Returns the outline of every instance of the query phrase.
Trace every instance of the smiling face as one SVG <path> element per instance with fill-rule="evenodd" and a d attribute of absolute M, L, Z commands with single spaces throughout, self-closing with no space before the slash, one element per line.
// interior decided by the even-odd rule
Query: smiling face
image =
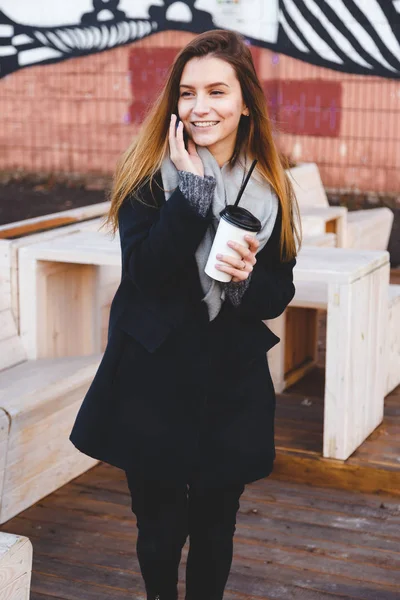
<path fill-rule="evenodd" d="M 186 132 L 196 145 L 206 147 L 213 155 L 220 166 L 230 159 L 234 150 L 238 126 L 242 115 L 249 115 L 248 110 L 244 104 L 240 85 L 233 67 L 225 61 L 211 56 L 193 58 L 186 63 L 181 76 L 178 106 L 178 114 L 184 125 Z"/>

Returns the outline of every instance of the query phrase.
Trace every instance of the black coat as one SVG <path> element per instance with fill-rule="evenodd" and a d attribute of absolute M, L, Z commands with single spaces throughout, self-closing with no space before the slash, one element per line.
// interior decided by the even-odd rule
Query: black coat
<path fill-rule="evenodd" d="M 162 190 L 154 186 L 152 195 L 148 184 L 140 192 L 141 201 L 126 199 L 119 211 L 119 222 L 122 256 L 122 279 L 111 306 L 108 343 L 101 364 L 79 411 L 70 438 L 76 447 L 86 454 L 151 479 L 188 482 L 192 478 L 212 483 L 246 483 L 266 476 L 271 472 L 275 455 L 274 438 L 275 396 L 265 353 L 280 340 L 261 322 L 280 315 L 294 295 L 293 272 L 295 261 L 281 262 L 279 246 L 281 225 L 280 210 L 270 240 L 258 254 L 251 281 L 238 308 L 226 300 L 217 318 L 209 322 L 194 254 L 211 220 L 210 212 L 206 218 L 197 215 L 178 188 L 166 203 Z"/>

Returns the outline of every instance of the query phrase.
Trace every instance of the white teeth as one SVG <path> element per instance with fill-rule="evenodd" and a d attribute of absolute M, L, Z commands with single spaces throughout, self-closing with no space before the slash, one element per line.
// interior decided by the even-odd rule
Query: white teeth
<path fill-rule="evenodd" d="M 218 124 L 218 122 L 194 122 L 193 124 L 198 127 L 205 127 L 212 126 Z"/>

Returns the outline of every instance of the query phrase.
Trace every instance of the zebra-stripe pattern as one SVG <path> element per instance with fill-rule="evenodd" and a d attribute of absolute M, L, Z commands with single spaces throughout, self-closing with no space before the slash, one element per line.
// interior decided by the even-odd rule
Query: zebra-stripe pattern
<path fill-rule="evenodd" d="M 192 13 L 192 21 L 171 0 L 162 6 L 156 7 L 158 11 L 148 11 L 152 16 L 148 19 L 142 16 L 140 0 L 135 0 L 139 16 L 127 18 L 123 11 L 109 12 L 110 21 L 98 19 L 104 12 L 83 15 L 81 24 L 49 27 L 40 27 L 17 24 L 0 10 L 0 77 L 27 65 L 62 60 L 66 58 L 105 50 L 138 40 L 157 31 L 172 29 L 199 32 L 207 24 L 207 28 L 231 27 L 240 32 L 253 44 L 274 50 L 317 65 L 345 72 L 396 78 L 400 78 L 400 0 L 273 0 L 252 0 L 256 13 L 264 15 L 264 21 L 276 35 L 267 37 L 264 28 L 261 33 L 256 18 L 239 11 L 240 19 L 232 19 L 211 0 L 199 0 L 193 6 L 193 0 L 181 0 Z M 181 21 L 170 21 L 179 17 Z"/>
<path fill-rule="evenodd" d="M 310 62 L 349 72 L 383 75 L 389 77 L 400 76 L 400 25 L 399 20 L 400 0 L 280 0 L 280 23 L 286 38 L 287 50 L 292 54 L 308 55 Z M 292 46 L 291 53 L 288 46 Z"/>
<path fill-rule="evenodd" d="M 32 36 L 42 45 L 60 51 L 64 54 L 79 54 L 111 48 L 130 42 L 137 40 L 150 34 L 157 30 L 158 26 L 156 22 L 152 22 L 145 20 L 128 20 L 116 23 L 103 23 L 100 25 L 58 28 L 50 30 L 42 30 L 32 31 Z"/>
<path fill-rule="evenodd" d="M 9 24 L 0 24 L 0 57 L 11 56 L 16 53 L 16 50 L 12 43 L 12 39 L 14 35 L 14 27 Z"/>
<path fill-rule="evenodd" d="M 113 48 L 120 45 L 136 41 L 158 30 L 158 22 L 141 19 L 130 19 L 115 23 L 104 23 L 97 25 L 87 25 L 47 28 L 38 28 L 5 24 L 0 23 L 0 78 L 22 67 L 61 60 L 69 56 L 77 56 Z M 13 60 L 13 64 L 8 63 L 11 57 Z"/>

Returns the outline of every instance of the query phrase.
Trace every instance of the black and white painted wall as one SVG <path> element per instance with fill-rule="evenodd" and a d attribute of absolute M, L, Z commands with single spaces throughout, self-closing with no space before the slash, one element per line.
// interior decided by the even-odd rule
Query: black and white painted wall
<path fill-rule="evenodd" d="M 251 44 L 286 54 L 310 63 L 345 72 L 394 78 L 400 78 L 400 0 L 152 0 L 0 0 L 0 78 L 31 65 L 43 64 L 103 51 L 139 40 L 154 33 L 167 30 L 179 30 L 197 33 L 215 28 L 233 29 L 243 34 Z"/>

